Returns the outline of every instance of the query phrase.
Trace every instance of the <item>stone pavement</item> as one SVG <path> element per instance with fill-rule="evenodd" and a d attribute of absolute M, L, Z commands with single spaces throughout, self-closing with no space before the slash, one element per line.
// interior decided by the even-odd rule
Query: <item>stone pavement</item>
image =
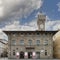
<path fill-rule="evenodd" d="M 0 60 L 60 60 L 60 59 L 12 59 L 4 58 L 0 58 Z"/>

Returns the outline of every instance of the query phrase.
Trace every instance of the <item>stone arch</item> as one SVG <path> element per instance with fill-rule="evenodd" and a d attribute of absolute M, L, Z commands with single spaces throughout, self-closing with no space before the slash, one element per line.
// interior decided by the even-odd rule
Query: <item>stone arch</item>
<path fill-rule="evenodd" d="M 24 59 L 24 52 L 22 50 L 20 53 L 20 59 Z"/>

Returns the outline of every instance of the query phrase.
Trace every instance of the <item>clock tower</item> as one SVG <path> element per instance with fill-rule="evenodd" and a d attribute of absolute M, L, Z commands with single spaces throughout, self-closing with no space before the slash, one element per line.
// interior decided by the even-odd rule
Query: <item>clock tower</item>
<path fill-rule="evenodd" d="M 39 32 L 40 31 L 45 31 L 45 27 L 46 15 L 45 15 L 42 13 L 41 12 L 38 16 L 37 24 Z"/>

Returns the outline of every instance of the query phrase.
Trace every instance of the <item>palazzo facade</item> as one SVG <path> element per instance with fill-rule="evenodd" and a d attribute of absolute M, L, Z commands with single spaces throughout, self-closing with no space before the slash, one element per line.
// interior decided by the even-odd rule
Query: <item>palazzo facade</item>
<path fill-rule="evenodd" d="M 38 25 L 38 30 L 34 31 L 4 31 L 8 36 L 8 47 L 9 45 L 8 52 L 8 58 L 14 58 L 17 59 L 15 58 L 22 59 L 40 59 L 44 58 L 42 59 L 47 58 L 53 58 L 53 35 L 58 31 L 45 31 L 45 26 L 46 16 L 44 14 L 40 14 L 39 16 L 38 14 L 37 27 Z"/>

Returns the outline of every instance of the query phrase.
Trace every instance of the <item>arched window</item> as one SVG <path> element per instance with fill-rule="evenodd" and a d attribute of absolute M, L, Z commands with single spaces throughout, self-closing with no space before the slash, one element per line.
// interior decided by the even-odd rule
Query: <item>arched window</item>
<path fill-rule="evenodd" d="M 20 40 L 20 45 L 24 45 L 24 40 Z"/>
<path fill-rule="evenodd" d="M 40 40 L 36 40 L 36 45 L 40 45 Z"/>
<path fill-rule="evenodd" d="M 45 40 L 44 43 L 44 45 L 48 45 L 48 40 Z"/>

